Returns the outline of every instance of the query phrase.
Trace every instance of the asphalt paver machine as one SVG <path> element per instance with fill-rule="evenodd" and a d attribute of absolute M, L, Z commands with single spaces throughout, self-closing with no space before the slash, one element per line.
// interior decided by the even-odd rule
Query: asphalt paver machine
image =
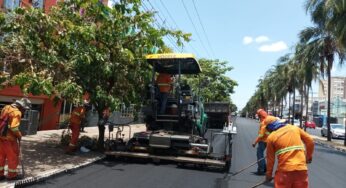
<path fill-rule="evenodd" d="M 197 92 L 192 92 L 191 87 L 182 81 L 182 77 L 189 75 L 198 75 L 202 71 L 195 57 L 191 54 L 176 54 L 171 53 L 167 54 L 154 54 L 146 56 L 147 62 L 152 66 L 152 82 L 148 88 L 148 94 L 147 101 L 142 110 L 147 129 L 146 131 L 136 133 L 127 141 L 122 140 L 115 142 L 122 146 L 115 146 L 105 154 L 109 156 L 116 156 L 142 158 L 148 158 L 156 161 L 165 160 L 174 161 L 181 164 L 203 165 L 209 167 L 218 167 L 222 169 L 229 170 L 231 163 L 231 146 L 232 126 L 231 122 L 225 124 L 223 130 L 205 136 L 208 131 L 207 123 L 208 119 L 207 115 L 204 111 L 203 101 Z M 161 73 L 171 74 L 173 78 L 172 88 L 167 100 L 167 104 L 163 114 L 159 114 L 160 103 L 159 90 L 156 81 L 156 76 Z M 217 142 L 213 143 L 214 137 L 218 137 Z"/>

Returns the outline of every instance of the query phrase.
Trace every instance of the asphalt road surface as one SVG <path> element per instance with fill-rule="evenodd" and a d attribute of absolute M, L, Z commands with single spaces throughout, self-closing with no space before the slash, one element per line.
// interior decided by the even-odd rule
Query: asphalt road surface
<path fill-rule="evenodd" d="M 258 123 L 254 120 L 238 118 L 236 122 L 238 128 L 238 133 L 233 140 L 233 151 L 232 166 L 229 174 L 224 174 L 220 172 L 207 171 L 203 169 L 189 168 L 179 168 L 174 164 L 169 163 L 156 165 L 151 163 L 125 162 L 117 161 L 102 161 L 84 168 L 51 178 L 43 182 L 30 186 L 39 188 L 43 187 L 86 188 L 92 187 L 101 188 L 115 187 L 134 188 L 189 188 L 193 187 L 204 188 L 249 188 L 265 179 L 264 176 L 257 176 L 252 173 L 258 169 L 256 165 L 248 169 L 237 175 L 232 177 L 232 173 L 236 172 L 241 169 L 256 161 L 256 149 L 251 146 L 252 141 L 256 137 L 258 128 Z M 316 145 L 313 161 L 309 166 L 309 175 L 310 187 L 316 188 L 335 187 L 345 187 L 346 183 L 346 154 L 327 148 Z M 273 187 L 272 183 L 259 187 Z"/>
<path fill-rule="evenodd" d="M 310 187 L 314 188 L 337 187 L 345 187 L 346 183 L 346 154 L 335 150 L 316 145 L 312 163 L 308 165 L 309 171 L 309 179 Z M 235 172 L 240 169 L 256 160 L 256 150 L 251 145 L 252 140 L 254 139 L 257 133 L 258 125 L 257 121 L 249 119 L 238 118 L 237 123 L 238 134 L 235 138 L 233 148 L 233 164 L 230 172 Z M 265 178 L 260 176 L 255 176 L 251 173 L 256 171 L 257 167 L 256 165 L 243 173 L 231 178 L 230 184 L 232 188 L 243 188 L 250 187 Z M 273 184 L 261 186 L 262 187 L 271 187 L 274 185 Z"/>

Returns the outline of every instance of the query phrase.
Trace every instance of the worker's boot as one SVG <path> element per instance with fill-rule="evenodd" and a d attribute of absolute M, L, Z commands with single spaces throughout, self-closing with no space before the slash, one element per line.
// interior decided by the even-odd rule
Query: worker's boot
<path fill-rule="evenodd" d="M 9 172 L 7 175 L 6 179 L 8 180 L 6 181 L 10 181 L 23 179 L 23 176 L 18 174 L 16 173 L 18 172 Z"/>
<path fill-rule="evenodd" d="M 73 155 L 75 153 L 76 149 L 76 147 L 74 146 L 70 146 L 70 145 L 66 148 L 65 153 L 66 154 Z"/>

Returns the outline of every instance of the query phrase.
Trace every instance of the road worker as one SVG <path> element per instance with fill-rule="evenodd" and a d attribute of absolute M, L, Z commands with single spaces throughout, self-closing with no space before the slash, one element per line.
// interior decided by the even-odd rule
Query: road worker
<path fill-rule="evenodd" d="M 156 82 L 159 88 L 160 94 L 159 99 L 160 97 L 160 105 L 159 114 L 164 114 L 166 110 L 167 98 L 168 100 L 169 92 L 170 92 L 172 88 L 171 83 L 172 85 L 172 75 L 164 73 L 160 73 L 157 77 Z"/>
<path fill-rule="evenodd" d="M 277 168 L 274 179 L 274 183 L 276 188 L 308 188 L 308 180 L 307 163 L 311 163 L 314 147 L 314 143 L 312 137 L 308 134 L 298 127 L 288 124 L 285 120 L 281 120 L 277 118 L 272 116 L 268 116 L 265 120 L 265 124 L 268 131 L 272 133 L 267 137 L 267 165 L 266 180 L 271 182 L 272 178 L 272 173 L 275 160 L 275 155 L 277 156 L 278 162 Z"/>
<path fill-rule="evenodd" d="M 80 133 L 80 129 L 81 125 L 82 122 L 85 117 L 86 112 L 85 105 L 80 105 L 76 107 L 72 110 L 72 111 L 70 119 L 69 126 L 72 132 L 72 136 L 71 137 L 70 142 L 65 152 L 67 153 L 65 154 L 73 154 L 77 149 L 77 144 Z"/>
<path fill-rule="evenodd" d="M 266 126 L 264 125 L 264 121 L 267 116 L 268 116 L 265 110 L 261 109 L 258 109 L 257 111 L 257 115 L 260 121 L 259 132 L 258 130 L 258 135 L 252 144 L 253 147 L 255 147 L 258 142 L 257 153 L 258 166 L 256 174 L 259 175 L 265 175 L 266 169 L 266 162 L 264 158 L 264 151 L 266 148 L 266 139 L 269 134 L 270 133 L 266 130 Z"/>
<path fill-rule="evenodd" d="M 5 179 L 10 180 L 15 180 L 23 178 L 17 174 L 17 168 L 19 161 L 19 143 L 21 139 L 22 135 L 19 129 L 20 124 L 21 120 L 22 114 L 24 114 L 25 110 L 29 110 L 31 106 L 31 102 L 28 98 L 23 98 L 19 100 L 15 100 L 15 102 L 10 105 L 6 105 L 2 110 L 0 119 L 2 120 L 6 119 L 6 131 L 2 132 L 3 133 L 0 137 L 0 181 Z M 7 177 L 5 177 L 4 170 L 6 159 L 8 164 L 8 172 Z"/>

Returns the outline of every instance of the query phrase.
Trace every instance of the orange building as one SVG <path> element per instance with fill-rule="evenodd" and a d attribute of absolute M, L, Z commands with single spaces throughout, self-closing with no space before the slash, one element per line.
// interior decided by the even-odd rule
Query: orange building
<path fill-rule="evenodd" d="M 55 5 L 56 5 L 59 0 L 0 0 L 0 10 L 3 9 L 13 9 L 18 7 L 19 6 L 25 7 L 32 6 L 38 8 L 42 8 L 46 11 L 44 12 L 49 12 L 50 8 Z M 103 4 L 107 5 L 108 4 L 108 0 L 102 0 Z M 59 1 L 64 1 L 62 0 L 61 0 Z"/>
<path fill-rule="evenodd" d="M 38 130 L 50 130 L 59 128 L 59 123 L 60 111 L 62 104 L 61 100 L 55 104 L 53 103 L 55 102 L 48 97 L 43 95 L 39 96 L 36 96 L 30 95 L 27 97 L 31 100 L 32 104 L 32 110 L 36 110 L 39 112 L 39 116 L 38 123 L 39 121 Z M 23 94 L 18 86 L 13 87 L 9 87 L 2 90 L 0 90 L 0 103 L 1 107 L 7 104 L 11 104 L 13 101 L 21 98 L 25 96 Z"/>
<path fill-rule="evenodd" d="M 72 110 L 72 105 L 65 101 L 60 101 L 56 104 L 47 96 L 42 95 L 38 96 L 29 95 L 28 97 L 32 102 L 33 106 L 32 110 L 37 110 L 39 114 L 38 125 L 38 130 L 50 130 L 59 128 L 59 124 L 67 120 Z M 55 5 L 56 5 L 58 1 L 64 1 L 62 0 L 0 0 L 0 11 L 5 10 L 12 10 L 20 6 L 23 7 L 28 7 L 30 6 L 44 9 L 45 12 L 49 12 L 50 8 Z M 11 87 L 0 90 L 0 109 L 4 105 L 12 103 L 15 100 L 22 98 L 24 96 L 19 87 L 15 86 L 16 87 Z M 108 4 L 108 0 L 102 0 L 103 4 Z"/>

